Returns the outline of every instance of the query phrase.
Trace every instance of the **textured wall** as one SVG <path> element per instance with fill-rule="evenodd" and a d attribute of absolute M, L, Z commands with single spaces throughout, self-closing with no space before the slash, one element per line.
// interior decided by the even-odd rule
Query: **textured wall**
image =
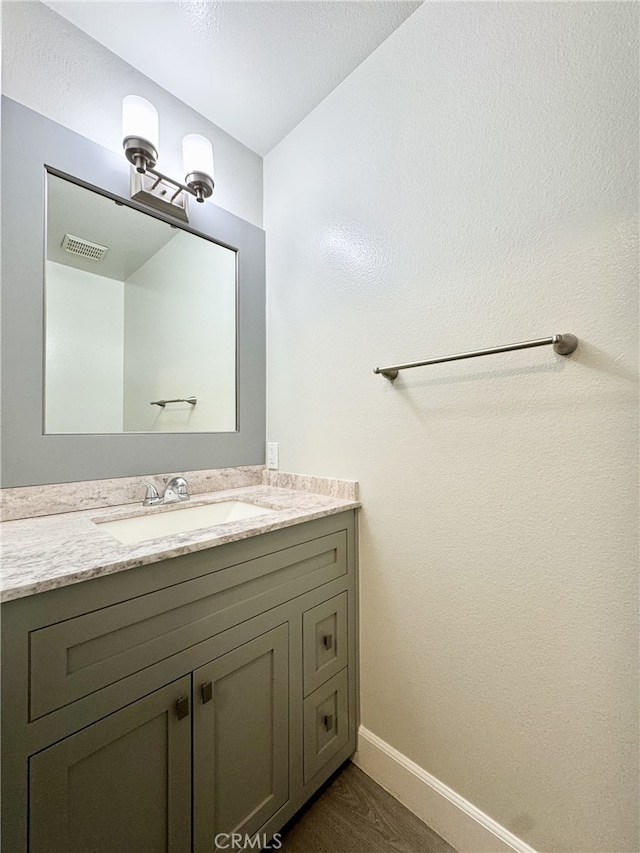
<path fill-rule="evenodd" d="M 112 150 L 122 151 L 121 109 L 123 96 L 136 93 L 150 100 L 158 110 L 160 122 L 160 170 L 179 179 L 183 179 L 182 156 L 182 137 L 191 131 L 208 137 L 214 145 L 216 172 L 216 187 L 213 200 L 217 205 L 261 227 L 262 223 L 262 158 L 256 154 L 44 5 L 33 0 L 13 1 L 2 3 L 2 92 L 9 97 Z"/>
<path fill-rule="evenodd" d="M 637 5 L 628 3 L 426 3 L 265 159 L 269 340 L 268 439 L 280 441 L 281 469 L 360 480 L 362 497 L 361 604 L 362 724 L 541 851 L 638 851 L 638 604 L 636 425 L 637 407 Z M 547 348 L 405 372 L 392 387 L 372 367 L 563 332 L 574 332 L 581 340 L 578 352 L 566 360 Z"/>

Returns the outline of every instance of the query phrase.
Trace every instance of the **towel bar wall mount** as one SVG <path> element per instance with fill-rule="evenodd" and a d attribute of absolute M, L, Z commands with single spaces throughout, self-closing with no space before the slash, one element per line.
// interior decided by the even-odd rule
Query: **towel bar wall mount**
<path fill-rule="evenodd" d="M 392 382 L 396 379 L 400 370 L 459 360 L 548 345 L 552 345 L 555 352 L 566 357 L 574 352 L 578 345 L 578 339 L 572 334 L 564 333 L 562 334 L 555 334 L 549 337 L 500 346 L 459 353 L 427 360 L 384 367 L 376 367 L 373 372 L 384 376 Z"/>

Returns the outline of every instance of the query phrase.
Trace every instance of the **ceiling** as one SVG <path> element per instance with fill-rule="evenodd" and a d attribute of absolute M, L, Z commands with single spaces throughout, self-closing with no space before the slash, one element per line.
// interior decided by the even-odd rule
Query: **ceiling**
<path fill-rule="evenodd" d="M 187 0 L 129 2 L 93 0 L 43 0 L 50 7 L 101 44 L 260 155 L 266 154 L 334 89 L 422 3 L 391 0 Z"/>
<path fill-rule="evenodd" d="M 69 266 L 122 282 L 128 278 L 180 232 L 165 222 L 122 205 L 118 205 L 108 198 L 50 174 L 47 183 L 47 260 Z M 87 240 L 110 249 L 101 261 L 95 261 L 67 252 L 61 245 L 66 233 L 81 240 Z"/>

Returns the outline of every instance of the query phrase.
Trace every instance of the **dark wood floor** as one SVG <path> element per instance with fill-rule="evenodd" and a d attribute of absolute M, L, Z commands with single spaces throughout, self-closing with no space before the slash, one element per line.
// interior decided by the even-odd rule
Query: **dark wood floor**
<path fill-rule="evenodd" d="M 282 832 L 282 853 L 455 853 L 454 849 L 438 835 L 352 763 L 347 762 L 343 767 Z"/>

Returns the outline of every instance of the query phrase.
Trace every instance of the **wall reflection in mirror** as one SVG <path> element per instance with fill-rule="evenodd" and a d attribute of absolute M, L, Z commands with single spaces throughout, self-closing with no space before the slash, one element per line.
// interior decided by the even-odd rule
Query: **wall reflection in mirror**
<path fill-rule="evenodd" d="M 45 433 L 227 432 L 236 431 L 236 252 L 48 173 L 45 291 Z M 157 401 L 179 401 L 156 406 Z"/>

